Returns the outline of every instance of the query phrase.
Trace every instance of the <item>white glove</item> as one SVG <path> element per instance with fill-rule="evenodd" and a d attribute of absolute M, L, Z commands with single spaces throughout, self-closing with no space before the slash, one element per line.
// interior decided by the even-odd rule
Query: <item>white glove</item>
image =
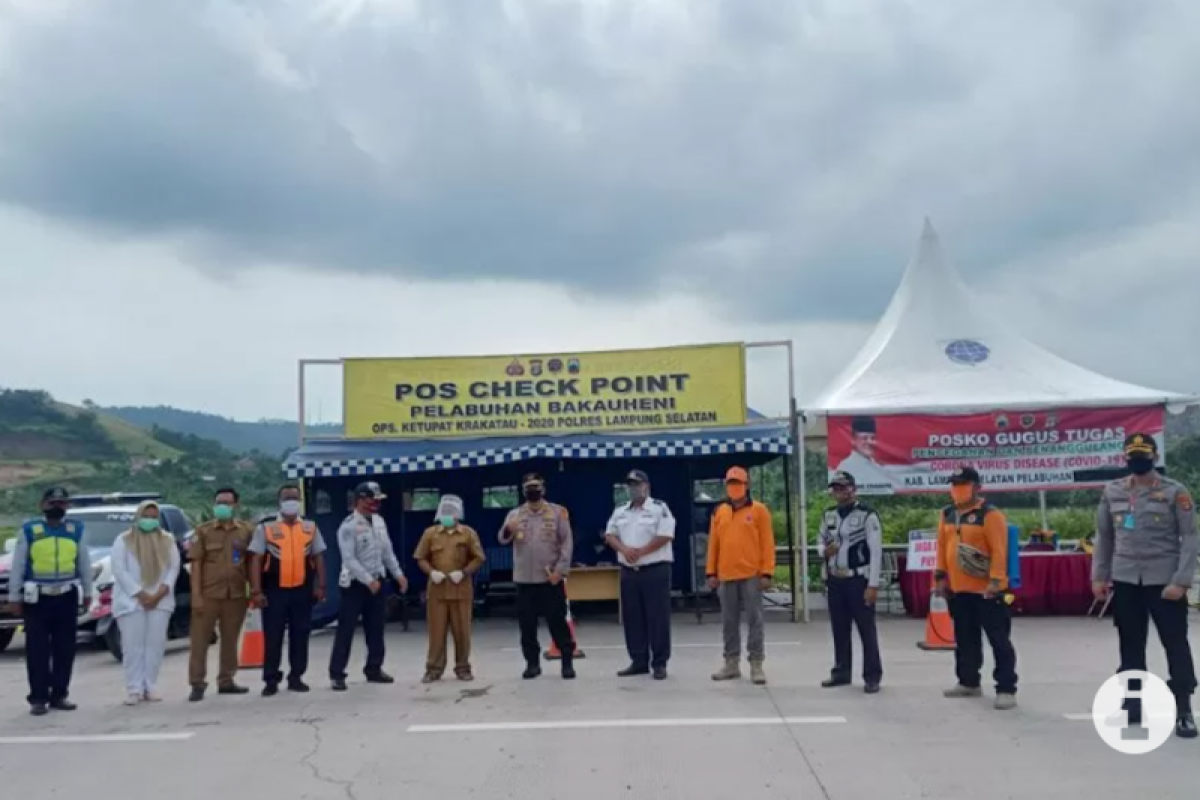
<path fill-rule="evenodd" d="M 458 570 L 454 570 L 449 576 L 451 580 L 454 584 L 458 584 L 462 581 L 464 577 L 464 573 Z"/>
<path fill-rule="evenodd" d="M 440 584 L 447 578 L 446 574 L 440 571 L 435 570 L 431 572 L 430 576 L 432 580 L 435 584 Z"/>

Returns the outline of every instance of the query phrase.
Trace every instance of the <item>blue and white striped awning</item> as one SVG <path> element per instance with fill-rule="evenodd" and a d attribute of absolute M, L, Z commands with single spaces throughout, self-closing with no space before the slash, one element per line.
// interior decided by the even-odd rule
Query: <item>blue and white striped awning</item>
<path fill-rule="evenodd" d="M 748 453 L 784 455 L 792 452 L 791 438 L 787 426 L 777 423 L 761 423 L 730 428 L 646 433 L 633 433 L 436 440 L 315 440 L 306 443 L 291 454 L 283 466 L 289 478 L 350 477 L 481 467 L 546 457 L 576 459 L 691 457 Z"/>

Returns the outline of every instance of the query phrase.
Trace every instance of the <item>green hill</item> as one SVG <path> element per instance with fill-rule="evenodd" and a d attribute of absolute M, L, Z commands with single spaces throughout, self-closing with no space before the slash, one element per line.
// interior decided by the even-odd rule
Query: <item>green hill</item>
<path fill-rule="evenodd" d="M 156 439 L 152 433 L 118 418 L 98 412 L 94 407 L 77 407 L 55 401 L 47 392 L 5 389 L 0 391 L 0 489 L 13 489 L 36 483 L 61 482 L 93 475 L 106 464 L 127 466 L 135 469 L 144 464 L 175 459 L 182 455 L 181 451 Z"/>
<path fill-rule="evenodd" d="M 179 409 L 166 406 L 138 406 L 134 407 L 109 407 L 101 410 L 105 415 L 122 420 L 144 429 L 160 428 L 215 441 L 232 452 L 245 454 L 256 452 L 278 457 L 299 445 L 299 426 L 295 421 L 277 420 L 241 421 L 207 413 Z M 316 425 L 309 428 L 310 433 L 326 435 L 341 434 L 341 425 Z"/>

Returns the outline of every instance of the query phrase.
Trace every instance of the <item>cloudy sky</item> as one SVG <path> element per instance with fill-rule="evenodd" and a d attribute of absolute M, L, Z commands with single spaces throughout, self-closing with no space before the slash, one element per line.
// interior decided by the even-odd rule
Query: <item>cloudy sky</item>
<path fill-rule="evenodd" d="M 1111 0 L 875 0 L 155 0 L 0 0 L 0 385 L 47 388 L 64 399 L 114 404 L 169 404 L 247 418 L 295 416 L 295 360 L 302 357 L 506 353 L 786 338 L 796 341 L 801 398 L 814 396 L 863 342 L 894 290 L 928 213 L 970 287 L 1030 338 L 1070 359 L 1120 378 L 1172 390 L 1200 391 L 1200 107 L 1192 97 L 1200 67 L 1200 3 Z M 762 357 L 751 361 L 751 402 L 771 410 L 784 395 L 781 360 Z M 336 415 L 336 380 L 327 373 L 313 390 L 322 416 Z"/>

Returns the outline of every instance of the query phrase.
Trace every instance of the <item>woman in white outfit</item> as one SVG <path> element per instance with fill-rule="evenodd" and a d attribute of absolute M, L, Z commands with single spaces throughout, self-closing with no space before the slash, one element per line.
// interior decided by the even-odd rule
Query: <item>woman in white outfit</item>
<path fill-rule="evenodd" d="M 112 607 L 121 635 L 127 695 L 126 705 L 135 705 L 142 701 L 157 702 L 161 698 L 154 693 L 166 646 L 168 624 L 175 607 L 174 587 L 180 570 L 180 555 L 174 538 L 160 527 L 160 508 L 152 501 L 145 501 L 138 507 L 132 528 L 117 539 L 110 554 L 114 580 Z"/>

